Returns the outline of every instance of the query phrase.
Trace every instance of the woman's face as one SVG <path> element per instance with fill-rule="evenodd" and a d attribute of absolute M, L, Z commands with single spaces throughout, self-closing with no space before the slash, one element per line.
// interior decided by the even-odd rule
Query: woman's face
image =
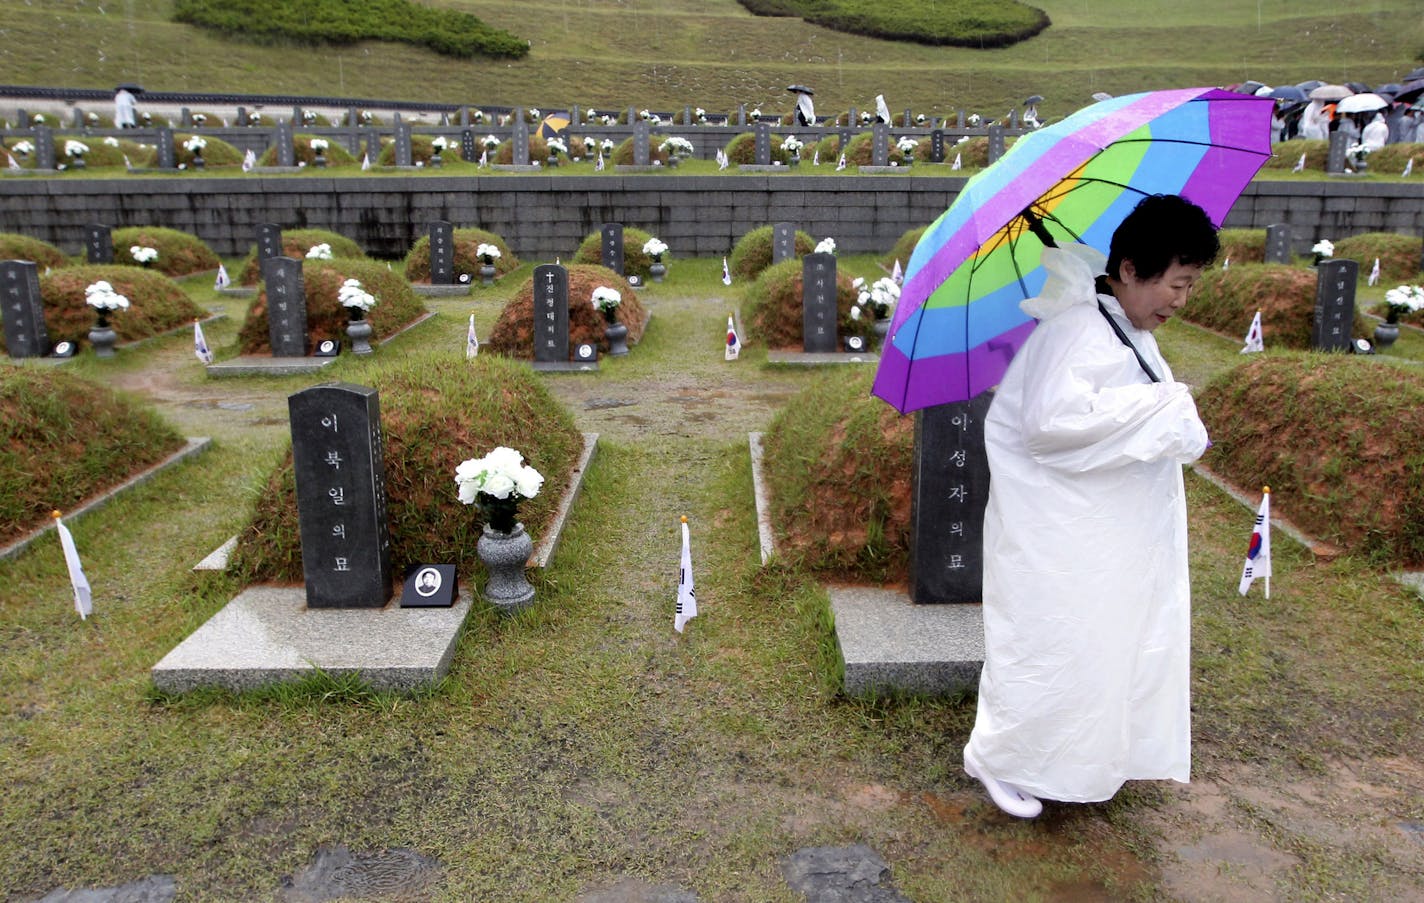
<path fill-rule="evenodd" d="M 1203 268 L 1199 266 L 1188 266 L 1175 261 L 1161 274 L 1151 279 L 1143 280 L 1137 277 L 1134 261 L 1125 258 L 1119 265 L 1120 280 L 1118 286 L 1114 286 L 1114 293 L 1131 323 L 1138 329 L 1153 331 L 1173 316 L 1185 303 Z"/>

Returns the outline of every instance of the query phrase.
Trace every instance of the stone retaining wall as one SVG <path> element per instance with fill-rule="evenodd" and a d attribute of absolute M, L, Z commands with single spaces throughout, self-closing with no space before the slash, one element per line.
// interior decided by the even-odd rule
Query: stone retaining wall
<path fill-rule="evenodd" d="M 790 221 L 816 238 L 831 237 L 849 253 L 886 252 L 906 230 L 928 224 L 948 206 L 964 185 L 965 178 L 926 174 L 944 169 L 920 164 L 910 175 L 836 177 L 781 174 L 706 176 L 647 175 L 446 177 L 430 175 L 365 177 L 281 176 L 210 177 L 194 175 L 125 179 L 5 178 L 0 184 L 0 231 L 18 232 L 51 242 L 68 253 L 80 254 L 83 225 L 98 221 L 114 227 L 160 225 L 196 234 L 222 256 L 244 255 L 253 245 L 256 224 L 270 221 L 286 228 L 325 228 L 352 238 L 374 257 L 400 258 L 433 220 L 486 228 L 502 236 L 520 257 L 530 260 L 570 257 L 582 239 L 607 221 L 642 228 L 667 242 L 675 256 L 725 255 L 746 231 L 775 221 Z M 1261 181 L 1250 184 L 1226 220 L 1227 227 L 1260 228 L 1283 221 L 1293 227 L 1293 249 L 1305 254 L 1317 238 L 1339 239 L 1371 230 L 1424 235 L 1424 182 L 1370 184 L 1342 178 L 1323 181 Z"/>

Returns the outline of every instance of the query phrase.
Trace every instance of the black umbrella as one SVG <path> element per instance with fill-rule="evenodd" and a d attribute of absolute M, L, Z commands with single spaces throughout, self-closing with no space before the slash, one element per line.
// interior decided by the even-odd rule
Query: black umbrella
<path fill-rule="evenodd" d="M 1278 100 L 1294 102 L 1303 102 L 1307 100 L 1306 93 L 1298 87 L 1294 86 L 1281 86 L 1273 89 L 1267 96 Z"/>
<path fill-rule="evenodd" d="M 1395 101 L 1400 102 L 1411 102 L 1416 101 L 1424 92 L 1424 77 L 1406 82 L 1394 96 Z"/>
<path fill-rule="evenodd" d="M 1266 86 L 1264 83 L 1253 80 L 1249 80 L 1242 83 L 1234 90 L 1238 93 L 1253 95 L 1259 90 Z"/>
<path fill-rule="evenodd" d="M 1044 96 L 1035 94 L 1028 97 L 1024 102 L 1025 106 L 1037 104 L 1043 102 Z"/>
<path fill-rule="evenodd" d="M 1378 86 L 1373 92 L 1379 95 L 1386 95 L 1392 99 L 1404 90 L 1401 84 L 1395 83 L 1390 83 Z"/>
<path fill-rule="evenodd" d="M 144 92 L 144 88 L 140 85 L 132 83 L 123 83 L 116 86 L 115 91 L 125 90 L 136 94 Z"/>
<path fill-rule="evenodd" d="M 786 90 L 793 93 L 809 95 L 813 96 L 814 92 L 812 89 L 806 86 L 797 84 L 787 86 Z"/>
<path fill-rule="evenodd" d="M 1309 80 L 1297 84 L 1296 87 L 1300 89 L 1308 95 L 1308 93 L 1326 83 L 1320 80 Z"/>
<path fill-rule="evenodd" d="M 1404 78 L 1406 82 L 1420 79 L 1424 79 L 1424 67 L 1420 67 L 1407 74 Z"/>
<path fill-rule="evenodd" d="M 1370 89 L 1368 85 L 1360 82 L 1346 82 L 1345 86 L 1355 93 L 1369 93 Z"/>

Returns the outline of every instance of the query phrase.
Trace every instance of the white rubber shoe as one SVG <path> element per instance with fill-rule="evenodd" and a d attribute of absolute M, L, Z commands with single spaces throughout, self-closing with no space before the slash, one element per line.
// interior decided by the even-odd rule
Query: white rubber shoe
<path fill-rule="evenodd" d="M 967 774 L 983 783 L 992 800 L 1001 810 L 1014 817 L 1030 819 L 1038 816 L 1042 810 L 1042 804 L 1037 798 L 1008 783 L 1000 781 L 988 774 L 972 756 L 966 746 L 964 753 L 964 767 Z"/>

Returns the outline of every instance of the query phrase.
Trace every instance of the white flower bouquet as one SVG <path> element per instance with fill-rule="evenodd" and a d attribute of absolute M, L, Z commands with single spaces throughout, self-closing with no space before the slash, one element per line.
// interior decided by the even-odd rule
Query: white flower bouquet
<path fill-rule="evenodd" d="M 875 319 L 881 319 L 889 316 L 900 296 L 900 287 L 891 277 L 882 277 L 867 287 L 863 278 L 855 278 L 852 286 L 858 290 L 858 302 L 851 310 L 852 319 L 858 319 L 861 311 L 868 311 Z"/>
<path fill-rule="evenodd" d="M 704 124 L 707 122 L 706 112 L 704 108 L 699 107 L 694 110 L 694 115 L 697 123 Z"/>
<path fill-rule="evenodd" d="M 617 118 L 614 116 L 606 114 L 602 116 L 602 121 L 603 125 L 608 126 L 617 125 Z"/>
<path fill-rule="evenodd" d="M 345 307 L 359 310 L 363 313 L 369 311 L 375 304 L 377 300 L 374 296 L 365 291 L 360 282 L 355 279 L 346 279 L 338 291 L 338 300 Z"/>
<path fill-rule="evenodd" d="M 639 118 L 645 121 L 650 121 L 652 118 L 652 114 L 648 109 L 644 109 L 638 112 Z"/>
<path fill-rule="evenodd" d="M 86 304 L 104 313 L 122 309 L 128 309 L 131 305 L 129 299 L 115 291 L 109 282 L 101 280 L 88 286 L 85 291 Z"/>
<path fill-rule="evenodd" d="M 206 147 L 207 142 L 206 139 L 200 136 L 195 135 L 190 137 L 183 142 L 183 147 L 191 153 L 197 154 Z"/>
<path fill-rule="evenodd" d="M 89 152 L 90 148 L 85 144 L 76 140 L 71 139 L 65 141 L 64 148 L 65 154 L 71 157 L 80 157 Z"/>
<path fill-rule="evenodd" d="M 93 112 L 86 113 L 86 122 L 91 125 L 96 126 L 100 123 L 100 118 L 98 114 Z"/>
<path fill-rule="evenodd" d="M 694 151 L 693 145 L 686 139 L 676 136 L 668 138 L 659 145 L 660 150 L 666 152 L 675 157 L 686 157 L 691 155 Z"/>
<path fill-rule="evenodd" d="M 815 247 L 814 253 L 828 253 L 834 255 L 836 252 L 836 243 L 833 238 L 827 237 L 819 242 Z"/>
<path fill-rule="evenodd" d="M 457 466 L 455 474 L 459 500 L 466 505 L 477 503 L 489 529 L 506 533 L 514 531 L 518 501 L 538 495 L 545 478 L 533 467 L 524 463 L 523 455 L 514 449 L 499 446 L 481 458 L 465 460 Z"/>
<path fill-rule="evenodd" d="M 597 140 L 590 136 L 586 136 L 582 140 L 585 152 L 590 154 L 594 152 L 597 146 Z"/>
<path fill-rule="evenodd" d="M 483 148 L 490 151 L 497 149 L 501 142 L 498 137 L 492 135 L 488 135 L 480 141 Z"/>
<path fill-rule="evenodd" d="M 141 265 L 145 265 L 152 262 L 158 258 L 159 254 L 156 248 L 147 246 L 135 245 L 130 247 L 130 254 L 133 260 Z"/>
<path fill-rule="evenodd" d="M 34 146 L 30 141 L 22 139 L 14 144 L 10 149 L 13 154 L 22 157 L 26 157 L 34 152 Z"/>
<path fill-rule="evenodd" d="M 107 146 L 112 147 L 118 147 L 119 143 L 118 139 L 110 136 L 103 139 L 103 143 Z"/>
<path fill-rule="evenodd" d="M 600 114 L 598 114 L 596 110 L 589 108 L 586 114 L 586 122 L 591 123 L 596 123 L 600 121 Z"/>
<path fill-rule="evenodd" d="M 747 115 L 754 123 L 761 119 L 762 114 L 759 108 L 755 108 Z"/>
<path fill-rule="evenodd" d="M 621 303 L 621 294 L 616 290 L 605 286 L 601 286 L 594 289 L 591 295 L 591 302 L 593 306 L 607 317 L 611 317 L 613 312 Z"/>
<path fill-rule="evenodd" d="M 647 242 L 643 245 L 643 252 L 652 256 L 655 260 L 668 251 L 668 246 L 656 237 L 650 237 Z"/>
<path fill-rule="evenodd" d="M 494 260 L 498 259 L 502 256 L 499 248 L 493 244 L 485 243 L 480 243 L 476 249 L 476 255 L 487 265 L 492 265 Z"/>
<path fill-rule="evenodd" d="M 479 109 L 471 110 L 470 117 L 471 124 L 482 124 L 485 122 L 486 118 L 485 114 Z"/>
<path fill-rule="evenodd" d="M 305 257 L 308 259 L 328 260 L 333 259 L 333 253 L 329 243 L 318 243 L 307 250 Z"/>
<path fill-rule="evenodd" d="M 310 147 L 315 154 L 324 154 L 329 147 L 328 140 L 320 138 L 312 138 L 309 143 Z"/>
<path fill-rule="evenodd" d="M 903 136 L 898 139 L 896 146 L 901 153 L 907 156 L 914 153 L 919 144 L 918 140 L 910 136 Z"/>
<path fill-rule="evenodd" d="M 614 149 L 614 143 L 611 139 L 605 138 L 600 145 L 602 152 L 605 156 L 610 155 Z"/>
<path fill-rule="evenodd" d="M 916 115 L 914 120 L 917 126 L 921 126 L 925 125 L 928 120 L 925 114 L 921 113 Z"/>
<path fill-rule="evenodd" d="M 793 135 L 786 138 L 782 143 L 782 148 L 793 156 L 799 156 L 800 151 L 804 148 L 804 142 L 797 138 Z"/>
<path fill-rule="evenodd" d="M 206 114 L 200 113 L 195 113 L 191 115 L 191 121 L 194 126 L 201 126 L 205 124 L 207 120 Z"/>
<path fill-rule="evenodd" d="M 30 116 L 30 121 L 31 125 L 41 125 L 45 123 L 47 118 L 42 114 L 37 113 Z"/>
<path fill-rule="evenodd" d="M 1385 302 L 1388 308 L 1390 322 L 1396 322 L 1399 316 L 1424 309 L 1424 287 L 1417 285 L 1401 285 L 1393 289 L 1388 290 L 1385 295 Z"/>
<path fill-rule="evenodd" d="M 437 153 L 442 153 L 450 146 L 450 140 L 442 136 L 437 136 L 432 141 L 432 146 Z"/>
<path fill-rule="evenodd" d="M 1345 154 L 1350 163 L 1357 168 L 1364 168 L 1366 164 L 1368 156 L 1372 153 L 1373 148 L 1362 143 L 1358 143 L 1347 147 Z"/>
<path fill-rule="evenodd" d="M 1312 253 L 1316 255 L 1314 263 L 1318 264 L 1324 259 L 1333 257 L 1334 251 L 1334 243 L 1327 239 L 1320 239 L 1311 249 Z"/>
<path fill-rule="evenodd" d="M 564 141 L 558 138 L 549 138 L 546 143 L 550 155 L 559 154 L 568 154 L 568 148 Z"/>

